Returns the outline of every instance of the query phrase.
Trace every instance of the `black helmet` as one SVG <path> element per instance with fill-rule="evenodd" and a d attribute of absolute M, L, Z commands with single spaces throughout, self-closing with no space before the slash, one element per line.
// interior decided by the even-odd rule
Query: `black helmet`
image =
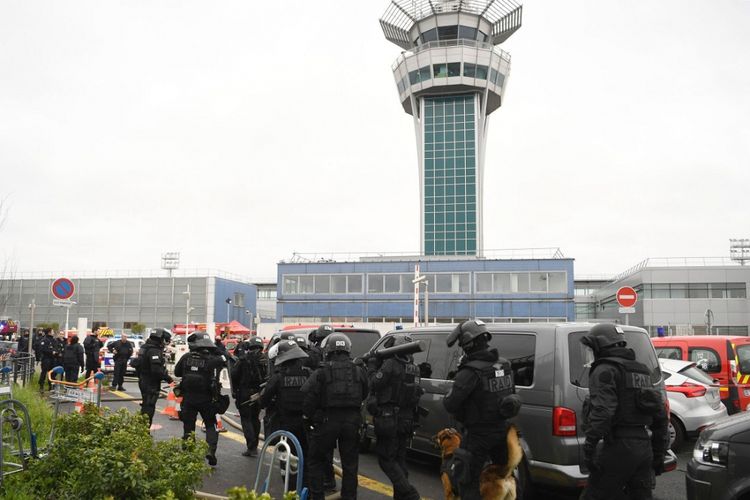
<path fill-rule="evenodd" d="M 299 347 L 305 350 L 308 348 L 308 342 L 306 338 L 301 336 L 295 336 L 294 340 L 295 340 Z"/>
<path fill-rule="evenodd" d="M 262 349 L 265 347 L 261 338 L 257 336 L 251 336 L 250 338 L 245 341 L 246 347 L 247 350 L 258 349 Z"/>
<path fill-rule="evenodd" d="M 153 340 L 159 343 L 166 344 L 170 342 L 171 338 L 171 334 L 165 329 L 161 328 L 157 328 L 150 331 L 149 339 Z"/>
<path fill-rule="evenodd" d="M 297 359 L 307 358 L 308 356 L 299 346 L 294 340 L 286 340 L 278 343 L 278 353 L 275 359 L 274 364 L 279 365 L 285 362 Z"/>
<path fill-rule="evenodd" d="M 413 343 L 414 339 L 408 335 L 404 335 L 396 338 L 392 346 L 394 347 L 406 344 Z M 412 358 L 411 354 L 397 354 L 393 356 L 399 360 L 403 362 L 411 362 L 413 358 Z"/>
<path fill-rule="evenodd" d="M 215 350 L 216 346 L 207 333 L 203 332 L 197 332 L 190 335 L 187 340 L 188 342 L 188 346 L 191 351 L 203 348 Z"/>
<path fill-rule="evenodd" d="M 279 335 L 272 338 L 271 342 L 269 346 L 270 347 L 280 342 L 280 341 L 289 340 L 293 340 L 295 337 L 293 333 L 289 331 L 282 331 Z"/>
<path fill-rule="evenodd" d="M 459 324 L 448 337 L 446 342 L 449 347 L 454 345 L 457 341 L 462 348 L 466 347 L 479 337 L 486 335 L 487 339 L 491 338 L 491 334 L 487 328 L 484 322 L 478 319 L 474 319 L 465 321 Z"/>
<path fill-rule="evenodd" d="M 581 343 L 589 347 L 593 350 L 595 355 L 603 349 L 608 347 L 619 346 L 625 346 L 626 342 L 624 336 L 624 332 L 622 328 L 610 323 L 600 323 L 592 327 L 587 335 L 583 336 L 580 340 Z"/>
<path fill-rule="evenodd" d="M 329 325 L 320 325 L 316 330 L 312 331 L 309 335 L 309 340 L 314 343 L 319 343 L 329 335 L 334 333 L 334 329 Z"/>
<path fill-rule="evenodd" d="M 326 356 L 327 356 L 335 352 L 342 352 L 351 353 L 351 341 L 344 333 L 334 333 L 326 336 L 321 346 Z"/>

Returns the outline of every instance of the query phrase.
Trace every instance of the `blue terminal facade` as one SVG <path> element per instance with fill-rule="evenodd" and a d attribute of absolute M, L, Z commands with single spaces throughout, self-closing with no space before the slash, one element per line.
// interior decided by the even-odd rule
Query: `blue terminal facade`
<path fill-rule="evenodd" d="M 420 274 L 427 276 L 429 295 L 429 318 L 431 323 L 455 323 L 472 316 L 491 322 L 573 321 L 575 317 L 573 259 L 563 258 L 537 259 L 519 259 L 435 258 L 422 257 L 384 260 L 368 259 L 349 262 L 282 262 L 278 264 L 277 289 L 277 322 L 411 322 L 413 317 L 414 275 L 415 264 L 420 263 Z M 423 291 L 420 317 L 424 316 Z"/>

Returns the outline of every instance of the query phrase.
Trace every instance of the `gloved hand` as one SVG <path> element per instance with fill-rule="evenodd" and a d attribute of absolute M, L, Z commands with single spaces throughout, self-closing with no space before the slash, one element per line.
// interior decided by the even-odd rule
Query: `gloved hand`
<path fill-rule="evenodd" d="M 597 472 L 599 468 L 595 461 L 595 454 L 597 442 L 590 439 L 586 439 L 583 446 L 583 450 L 584 456 L 583 460 L 584 464 L 588 470 L 592 473 Z"/>
<path fill-rule="evenodd" d="M 658 455 L 654 454 L 652 462 L 652 467 L 656 476 L 660 476 L 665 470 L 664 459 L 664 455 Z"/>
<path fill-rule="evenodd" d="M 382 361 L 376 357 L 374 356 L 367 359 L 367 367 L 368 371 L 377 371 L 382 365 Z"/>

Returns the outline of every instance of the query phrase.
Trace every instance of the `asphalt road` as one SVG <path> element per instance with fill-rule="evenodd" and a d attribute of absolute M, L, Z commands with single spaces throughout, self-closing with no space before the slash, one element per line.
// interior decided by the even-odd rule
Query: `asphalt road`
<path fill-rule="evenodd" d="M 234 486 L 245 486 L 249 489 L 253 489 L 258 470 L 258 458 L 248 458 L 240 455 L 246 448 L 241 431 L 234 429 L 225 419 L 225 426 L 228 430 L 220 435 L 217 453 L 218 465 L 204 479 L 200 491 L 217 495 L 224 495 L 228 489 Z M 376 456 L 372 453 L 361 453 L 359 463 L 359 486 L 358 497 L 365 500 L 387 498 L 391 497 L 390 484 L 378 465 Z M 442 488 L 439 479 L 439 460 L 421 456 L 411 456 L 409 462 L 411 483 L 416 486 L 423 498 L 438 500 L 443 497 Z M 686 494 L 684 472 L 691 453 L 692 442 L 678 454 L 679 461 L 677 470 L 658 477 L 654 497 L 659 500 L 685 500 Z M 166 405 L 165 400 L 159 400 L 154 423 L 161 428 L 151 432 L 157 440 L 182 436 L 182 422 L 170 420 L 166 416 L 159 413 Z M 578 492 L 544 490 L 536 492 L 536 499 L 571 500 L 578 498 Z M 271 473 L 270 487 L 269 491 L 274 498 L 279 498 L 283 487 L 282 479 L 277 469 Z M 114 392 L 109 396 L 124 397 L 139 396 L 137 384 L 133 382 L 125 382 L 125 392 Z M 125 407 L 133 411 L 139 411 L 138 402 L 114 401 L 103 403 L 111 408 Z M 232 414 L 235 410 L 233 404 L 226 415 L 238 424 L 239 419 Z M 266 464 L 261 471 L 261 476 L 265 477 L 269 470 Z M 198 436 L 204 435 L 198 430 Z M 267 455 L 265 463 L 269 460 Z"/>

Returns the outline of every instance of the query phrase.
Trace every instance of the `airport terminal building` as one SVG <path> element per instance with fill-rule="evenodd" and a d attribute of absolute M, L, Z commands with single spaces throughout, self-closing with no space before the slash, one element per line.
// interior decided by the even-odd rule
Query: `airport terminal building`
<path fill-rule="evenodd" d="M 300 256 L 278 263 L 277 306 L 276 322 L 322 322 L 409 323 L 413 322 L 415 265 L 419 265 L 420 274 L 425 275 L 427 296 L 425 301 L 425 285 L 421 286 L 419 316 L 421 321 L 428 307 L 429 323 L 454 323 L 470 317 L 477 317 L 489 322 L 571 321 L 575 319 L 575 307 L 573 299 L 573 259 L 565 258 L 558 249 L 550 249 L 548 257 L 524 258 L 518 256 L 507 258 L 401 256 L 349 256 L 343 259 Z"/>
<path fill-rule="evenodd" d="M 655 258 L 647 259 L 617 276 L 605 285 L 590 292 L 587 315 L 598 321 L 613 320 L 624 323 L 626 317 L 620 313 L 615 297 L 616 291 L 623 286 L 632 286 L 638 294 L 638 301 L 635 307 L 635 313 L 629 315 L 628 323 L 646 328 L 653 335 L 689 335 L 710 334 L 747 335 L 750 322 L 750 301 L 747 296 L 750 283 L 750 266 L 744 266 L 728 258 Z"/>
<path fill-rule="evenodd" d="M 0 280 L 0 316 L 6 316 L 20 322 L 22 327 L 28 326 L 31 320 L 30 304 L 35 303 L 34 324 L 56 322 L 62 327 L 65 322 L 66 308 L 53 305 L 51 286 L 55 279 L 62 276 L 69 278 L 75 284 L 75 293 L 70 299 L 76 303 L 70 309 L 70 327 L 76 326 L 78 318 L 87 318 L 88 328 L 107 326 L 117 331 L 127 330 L 135 323 L 141 323 L 149 327 L 171 327 L 175 324 L 186 323 L 189 291 L 190 323 L 225 322 L 235 320 L 250 328 L 256 313 L 256 287 L 245 278 L 217 271 L 202 270 L 192 271 L 176 271 L 174 276 L 164 276 L 165 272 L 123 271 L 112 271 L 96 273 L 34 273 L 20 274 Z"/>

